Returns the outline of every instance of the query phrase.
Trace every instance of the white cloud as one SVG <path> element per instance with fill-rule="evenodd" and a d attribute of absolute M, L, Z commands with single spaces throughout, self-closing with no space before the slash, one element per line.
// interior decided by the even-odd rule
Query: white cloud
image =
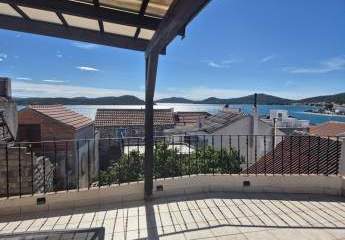
<path fill-rule="evenodd" d="M 338 56 L 340 57 L 336 57 L 320 62 L 320 63 L 318 67 L 299 67 L 301 68 L 295 67 L 291 67 L 283 68 L 283 70 L 293 74 L 319 74 L 332 72 L 341 70 L 345 70 L 345 56 Z"/>
<path fill-rule="evenodd" d="M 5 61 L 3 60 L 7 59 L 8 55 L 4 53 L 0 53 L 0 62 Z"/>
<path fill-rule="evenodd" d="M 211 62 L 208 62 L 208 66 L 215 68 L 224 68 L 229 66 L 222 65 L 217 63 L 213 61 L 209 61 Z"/>
<path fill-rule="evenodd" d="M 260 61 L 261 63 L 265 63 L 270 61 L 274 59 L 275 58 L 277 57 L 274 55 L 268 55 L 270 56 L 263 57 Z"/>
<path fill-rule="evenodd" d="M 16 80 L 22 80 L 26 81 L 30 81 L 33 79 L 26 77 L 16 77 Z"/>
<path fill-rule="evenodd" d="M 48 79 L 46 80 L 42 80 L 43 82 L 54 83 L 63 83 L 66 81 L 60 80 L 52 80 Z"/>
<path fill-rule="evenodd" d="M 25 81 L 13 81 L 12 83 L 13 95 L 17 97 L 94 97 L 114 96 L 131 95 L 144 99 L 144 95 L 145 91 L 141 89 L 136 90 L 101 88 L 87 87 L 63 84 L 56 84 L 48 82 L 42 83 L 37 83 Z M 335 90 L 315 89 L 311 89 L 306 92 L 302 89 L 294 89 L 293 91 L 285 90 L 278 90 L 270 91 L 263 89 L 258 89 L 254 88 L 250 89 L 233 89 L 219 88 L 197 87 L 195 88 L 178 89 L 174 88 L 167 88 L 161 91 L 157 90 L 155 95 L 155 99 L 170 97 L 183 97 L 196 100 L 204 99 L 209 97 L 226 98 L 235 98 L 250 95 L 256 92 L 260 93 L 264 93 L 284 98 L 297 99 L 322 95 L 333 94 Z"/>
<path fill-rule="evenodd" d="M 80 66 L 76 67 L 76 68 L 82 71 L 89 71 L 98 72 L 99 70 L 99 69 L 91 67 L 83 66 Z"/>
<path fill-rule="evenodd" d="M 94 49 L 100 47 L 97 45 L 89 43 L 75 42 L 71 44 L 74 45 L 72 46 L 83 49 L 88 50 Z"/>
<path fill-rule="evenodd" d="M 228 59 L 226 60 L 225 60 L 218 62 L 210 60 L 206 61 L 202 61 L 206 63 L 207 63 L 208 66 L 214 68 L 229 68 L 231 64 L 237 63 L 242 61 L 238 59 Z"/>
<path fill-rule="evenodd" d="M 13 81 L 12 83 L 13 95 L 17 97 L 83 97 L 81 96 L 90 97 L 118 96 L 125 95 L 133 95 L 144 99 L 144 91 L 136 91 L 120 89 L 111 89 L 88 87 L 76 86 L 72 85 L 60 84 L 55 84 L 47 82 L 43 83 L 37 83 L 21 81 Z"/>
<path fill-rule="evenodd" d="M 58 58 L 62 58 L 64 56 L 62 54 L 58 54 L 56 55 Z"/>

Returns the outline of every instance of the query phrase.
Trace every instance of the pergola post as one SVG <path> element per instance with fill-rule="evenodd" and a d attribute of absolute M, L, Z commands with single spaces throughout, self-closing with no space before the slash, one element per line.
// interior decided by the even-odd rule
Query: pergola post
<path fill-rule="evenodd" d="M 144 171 L 144 181 L 145 199 L 150 199 L 152 194 L 153 186 L 153 170 L 154 148 L 154 125 L 153 118 L 154 112 L 153 107 L 154 101 L 153 103 L 158 63 L 159 54 L 155 52 L 152 52 L 145 58 L 146 62 L 146 73 L 145 96 L 145 148 Z"/>

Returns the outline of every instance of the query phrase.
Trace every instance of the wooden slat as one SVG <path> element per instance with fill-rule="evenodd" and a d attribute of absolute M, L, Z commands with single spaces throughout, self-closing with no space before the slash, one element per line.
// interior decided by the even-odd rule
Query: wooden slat
<path fill-rule="evenodd" d="M 116 47 L 140 51 L 145 51 L 148 44 L 148 41 L 140 39 L 135 39 L 119 35 L 104 33 L 102 34 L 99 32 L 83 29 L 72 27 L 65 28 L 65 26 L 56 24 L 42 22 L 36 21 L 28 21 L 24 19 L 15 17 L 7 16 L 0 15 L 0 27 L 5 29 L 10 30 L 26 32 L 48 36 L 61 38 L 79 41 Z"/>
<path fill-rule="evenodd" d="M 156 30 L 160 24 L 161 20 L 157 18 L 147 16 L 143 16 L 139 17 L 139 15 L 134 13 L 116 10 L 116 9 L 105 8 L 101 8 L 93 5 L 70 1 L 68 0 L 0 0 L 0 2 L 10 4 L 14 6 L 23 6 L 49 11 L 58 12 L 66 14 L 73 15 L 81 17 L 94 19 L 104 21 L 136 27 L 141 27 L 152 30 Z"/>

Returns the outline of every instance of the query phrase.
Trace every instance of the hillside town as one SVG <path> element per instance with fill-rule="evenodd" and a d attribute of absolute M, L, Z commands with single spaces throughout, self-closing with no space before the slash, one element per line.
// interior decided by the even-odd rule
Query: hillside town
<path fill-rule="evenodd" d="M 34 175 L 35 191 L 44 191 L 78 187 L 83 188 L 97 183 L 97 177 L 100 172 L 106 171 L 132 151 L 144 154 L 144 109 L 97 109 L 96 116 L 94 121 L 87 117 L 73 111 L 62 105 L 28 105 L 17 112 L 17 106 L 11 95 L 11 80 L 6 78 L 0 78 L 1 92 L 1 142 L 7 144 L 7 162 L 15 162 L 19 157 L 22 170 L 23 178 L 30 178 L 30 168 L 34 166 L 41 171 Z M 156 139 L 163 138 L 169 149 L 178 149 L 180 155 L 192 153 L 205 146 L 219 151 L 229 147 L 238 153 L 241 158 L 240 171 L 249 172 L 257 171 L 263 173 L 263 159 L 265 159 L 265 171 L 272 172 L 272 153 L 275 153 L 274 159 L 278 162 L 283 162 L 283 156 L 290 156 L 293 165 L 300 164 L 307 159 L 315 161 L 318 157 L 314 149 L 318 143 L 328 152 L 329 169 L 336 171 L 337 158 L 340 153 L 339 143 L 345 135 L 345 123 L 332 121 L 312 126 L 307 120 L 301 120 L 291 117 L 287 110 L 271 110 L 269 116 L 259 116 L 257 109 L 259 104 L 255 98 L 252 107 L 252 113 L 248 114 L 244 113 L 238 108 L 232 108 L 227 105 L 217 113 L 213 115 L 206 112 L 176 112 L 172 109 L 154 109 L 154 135 Z M 16 194 L 18 181 L 17 174 L 13 169 L 13 178 L 9 178 L 11 194 Z M 33 190 L 33 186 L 28 181 L 20 186 L 22 193 L 28 193 Z M 310 154 L 302 158 L 297 152 L 303 144 L 303 154 Z M 2 183 L 1 192 L 3 196 L 6 192 L 6 185 Z M 282 165 L 278 168 L 287 171 L 288 167 Z M 298 169 L 303 173 L 307 173 L 306 169 Z M 9 171 L 16 166 L 8 165 Z M 44 181 L 44 190 L 39 184 Z M 2 178 L 1 183 L 6 182 L 6 178 Z M 301 138 L 290 136 L 303 136 L 301 143 Z M 42 171 L 46 176 L 42 180 Z M 320 167 L 319 172 L 326 170 Z M 296 148 L 288 149 L 296 144 Z M 15 142 L 22 143 L 19 147 Z M 319 161 L 320 166 L 326 165 Z M 308 169 L 312 172 L 317 169 Z M 7 164 L 2 162 L 3 167 Z"/>
<path fill-rule="evenodd" d="M 286 1 L 264 0 L 259 1 L 165 0 L 0 0 L 0 240 L 236 240 L 345 240 L 345 104 L 344 79 L 345 61 L 344 0 L 321 1 Z"/>

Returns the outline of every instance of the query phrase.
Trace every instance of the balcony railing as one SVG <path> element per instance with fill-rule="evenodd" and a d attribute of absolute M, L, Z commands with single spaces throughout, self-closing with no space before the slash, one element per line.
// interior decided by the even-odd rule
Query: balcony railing
<path fill-rule="evenodd" d="M 184 136 L 169 136 L 155 137 L 153 179 L 170 178 L 203 174 L 270 175 L 292 175 L 297 174 L 338 175 L 342 141 L 339 137 L 289 136 L 254 135 L 200 135 Z M 76 190 L 83 188 L 103 187 L 112 185 L 138 181 L 142 181 L 144 177 L 143 169 L 145 144 L 143 138 L 114 138 L 98 139 L 97 138 L 61 141 L 23 142 L 10 145 L 6 144 L 0 145 L 0 193 L 1 197 L 21 196 L 29 194 Z"/>

